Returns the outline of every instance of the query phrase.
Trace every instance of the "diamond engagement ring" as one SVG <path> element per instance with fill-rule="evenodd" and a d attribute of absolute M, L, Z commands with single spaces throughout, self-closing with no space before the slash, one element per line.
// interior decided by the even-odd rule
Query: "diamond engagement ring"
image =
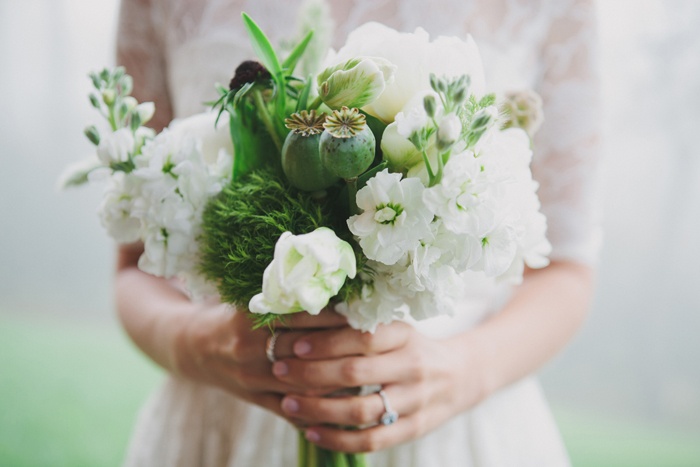
<path fill-rule="evenodd" d="M 380 418 L 380 423 L 386 426 L 390 425 L 394 423 L 398 420 L 399 416 L 397 412 L 392 409 L 387 396 L 383 389 L 377 393 L 380 397 L 382 401 L 384 408 L 384 412 Z"/>
<path fill-rule="evenodd" d="M 265 352 L 268 360 L 272 363 L 276 362 L 274 351 L 277 338 L 279 334 L 276 330 L 273 330 L 271 335 L 267 337 Z"/>

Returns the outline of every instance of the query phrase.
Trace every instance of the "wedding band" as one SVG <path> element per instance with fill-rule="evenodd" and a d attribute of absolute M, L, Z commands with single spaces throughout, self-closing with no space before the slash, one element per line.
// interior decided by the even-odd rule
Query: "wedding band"
<path fill-rule="evenodd" d="M 394 423 L 398 420 L 399 416 L 397 412 L 392 409 L 387 396 L 383 389 L 377 393 L 380 397 L 382 401 L 384 408 L 384 412 L 380 418 L 380 423 L 386 426 L 390 425 Z"/>
<path fill-rule="evenodd" d="M 277 338 L 279 334 L 276 330 L 273 330 L 270 336 L 267 337 L 265 352 L 268 360 L 272 363 L 276 362 L 276 359 L 274 353 L 275 346 Z"/>

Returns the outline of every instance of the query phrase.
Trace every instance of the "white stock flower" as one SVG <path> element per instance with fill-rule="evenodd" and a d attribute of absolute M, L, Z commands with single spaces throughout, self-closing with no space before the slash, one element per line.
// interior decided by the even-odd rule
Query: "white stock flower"
<path fill-rule="evenodd" d="M 422 131 L 428 125 L 428 116 L 422 105 L 412 107 L 408 112 L 400 112 L 396 115 L 394 124 L 396 124 L 398 134 L 407 139 L 411 138 L 411 136 Z"/>
<path fill-rule="evenodd" d="M 481 170 L 481 165 L 470 151 L 465 151 L 451 156 L 444 168 L 442 180 L 436 185 L 427 189 L 424 193 L 424 201 L 436 214 L 440 218 L 447 229 L 459 234 L 480 235 L 492 227 L 495 215 L 494 207 L 489 201 L 488 189 L 492 187 L 490 181 Z"/>
<path fill-rule="evenodd" d="M 373 176 L 357 194 L 357 205 L 363 212 L 348 219 L 349 230 L 359 238 L 360 245 L 368 258 L 389 265 L 396 263 L 409 251 L 417 247 L 421 239 L 431 236 L 430 224 L 434 215 L 423 202 L 422 197 L 424 187 L 420 180 L 408 178 L 402 180 L 401 174 L 389 173 L 386 169 Z"/>
<path fill-rule="evenodd" d="M 331 229 L 321 227 L 310 233 L 295 236 L 288 232 L 282 233 L 275 246 L 274 258 L 265 270 L 263 277 L 262 293 L 256 295 L 250 300 L 249 308 L 252 313 L 268 313 L 285 314 L 306 311 L 312 314 L 318 314 L 339 291 L 347 277 L 354 278 L 356 273 L 355 255 L 351 245 L 337 237 Z"/>
<path fill-rule="evenodd" d="M 122 128 L 114 132 L 110 132 L 103 135 L 97 148 L 97 153 L 98 157 L 103 164 L 108 166 L 113 163 L 125 162 L 129 159 L 129 155 L 133 153 L 135 142 L 132 131 L 128 128 Z"/>
<path fill-rule="evenodd" d="M 482 239 L 482 254 L 480 262 L 475 267 L 476 270 L 481 270 L 489 277 L 496 277 L 506 272 L 511 266 L 515 258 L 517 250 L 516 235 L 515 229 L 508 225 L 499 225 L 486 234 Z"/>
<path fill-rule="evenodd" d="M 141 221 L 134 214 L 134 200 L 138 195 L 138 182 L 122 172 L 116 172 L 109 178 L 109 182 L 104 194 L 101 205 L 98 210 L 98 216 L 103 226 L 114 240 L 119 243 L 131 243 L 140 239 L 141 229 Z"/>
<path fill-rule="evenodd" d="M 233 153 L 233 145 L 229 130 L 229 117 L 227 112 L 224 112 L 219 119 L 218 124 L 215 126 L 217 115 L 215 112 L 206 112 L 189 117 L 175 120 L 169 125 L 168 130 L 176 134 L 183 136 L 189 135 L 197 138 L 200 142 L 201 146 L 199 149 L 205 162 L 209 165 L 215 165 L 221 154 L 226 154 L 229 159 Z"/>
<path fill-rule="evenodd" d="M 399 292 L 388 283 L 383 275 L 377 275 L 371 283 L 363 285 L 361 296 L 349 303 L 341 302 L 334 307 L 336 311 L 346 317 L 350 326 L 361 331 L 373 333 L 379 324 L 388 324 L 394 321 L 405 317 L 407 310 L 405 303 Z"/>
<path fill-rule="evenodd" d="M 419 27 L 414 33 L 401 33 L 378 23 L 366 23 L 349 34 L 347 42 L 330 61 L 330 65 L 341 63 L 359 56 L 382 57 L 396 66 L 394 80 L 375 101 L 363 109 L 387 123 L 391 122 L 413 96 L 430 89 L 429 76 L 431 72 L 439 76 L 455 77 L 467 74 L 471 79 L 471 93 L 481 96 L 484 92 L 484 73 L 480 55 L 471 35 L 464 40 L 454 37 L 439 36 L 431 42 L 428 33 Z"/>

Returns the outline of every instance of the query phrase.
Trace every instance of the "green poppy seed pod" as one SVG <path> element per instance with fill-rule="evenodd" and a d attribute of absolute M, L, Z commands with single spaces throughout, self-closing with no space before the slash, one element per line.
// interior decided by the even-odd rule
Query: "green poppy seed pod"
<path fill-rule="evenodd" d="M 337 110 L 329 117 L 324 125 L 325 129 L 321 136 L 320 143 L 320 152 L 323 165 L 333 174 L 346 180 L 356 178 L 367 170 L 373 162 L 375 154 L 375 137 L 367 125 L 364 117 L 356 108 L 350 109 L 344 106 L 341 110 Z"/>
<path fill-rule="evenodd" d="M 322 129 L 322 122 L 325 118 L 325 114 L 317 117 L 314 110 L 310 113 L 303 111 L 299 114 L 294 114 L 286 121 L 287 127 L 292 130 L 287 136 L 283 145 L 281 155 L 282 168 L 291 185 L 301 190 L 310 192 L 324 190 L 340 180 L 326 169 L 321 161 L 319 145 Z"/>

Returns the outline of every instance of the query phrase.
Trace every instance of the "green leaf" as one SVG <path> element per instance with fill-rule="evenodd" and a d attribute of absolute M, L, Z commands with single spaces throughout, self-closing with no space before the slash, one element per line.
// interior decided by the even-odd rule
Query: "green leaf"
<path fill-rule="evenodd" d="M 243 85 L 235 94 L 233 98 L 232 103 L 233 107 L 236 108 L 240 105 L 241 102 L 253 88 L 256 84 L 254 82 L 250 82 Z"/>
<path fill-rule="evenodd" d="M 312 85 L 312 79 L 310 75 L 303 89 L 302 89 L 298 99 L 296 108 L 296 112 L 307 109 L 308 99 Z"/>
<path fill-rule="evenodd" d="M 306 49 L 312 38 L 314 33 L 313 31 L 309 31 L 309 32 L 299 44 L 293 49 L 289 55 L 282 64 L 282 68 L 286 70 L 286 74 L 289 76 L 293 73 L 295 68 Z"/>
<path fill-rule="evenodd" d="M 266 36 L 256 23 L 245 13 L 242 13 L 242 17 L 246 28 L 251 39 L 253 48 L 256 54 L 268 71 L 274 76 L 282 73 L 282 67 L 281 67 L 277 56 L 271 44 Z"/>

